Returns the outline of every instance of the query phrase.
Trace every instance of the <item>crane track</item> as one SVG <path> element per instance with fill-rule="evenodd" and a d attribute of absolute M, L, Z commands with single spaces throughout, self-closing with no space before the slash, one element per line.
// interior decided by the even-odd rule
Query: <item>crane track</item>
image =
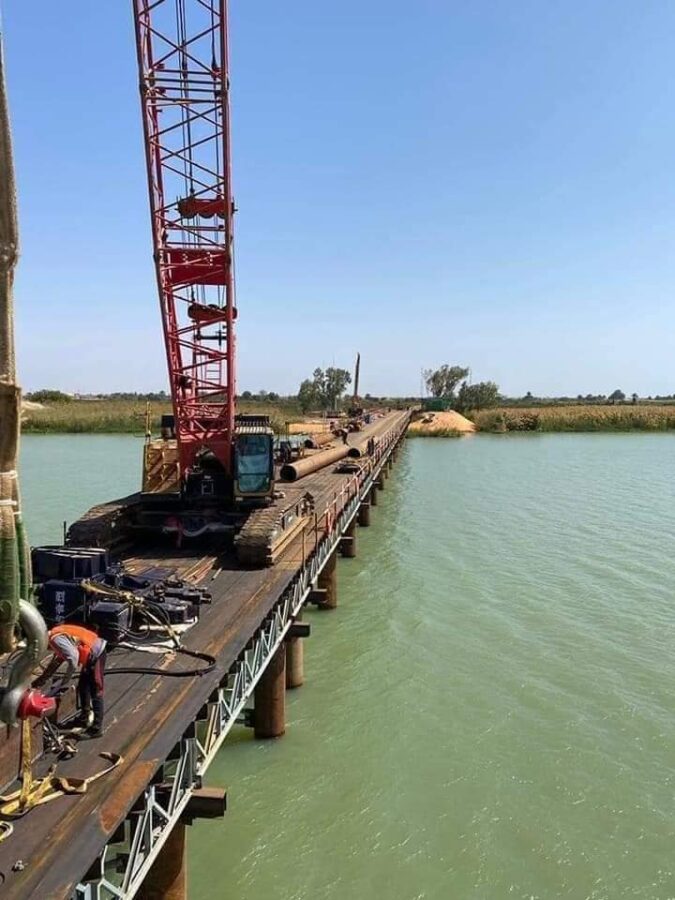
<path fill-rule="evenodd" d="M 313 503 L 311 495 L 307 494 L 282 508 L 276 505 L 252 511 L 245 523 L 235 538 L 235 548 L 238 560 L 244 565 L 257 566 L 272 566 L 292 541 L 301 534 L 312 519 L 313 511 Z"/>
<path fill-rule="evenodd" d="M 70 546 L 102 547 L 114 552 L 118 552 L 128 545 L 130 540 L 129 527 L 131 514 L 141 503 L 141 495 L 137 493 L 130 496 L 92 507 L 68 528 L 66 544 Z"/>
<path fill-rule="evenodd" d="M 314 506 L 310 494 L 283 505 L 278 504 L 252 511 L 236 536 L 234 542 L 237 558 L 242 565 L 257 567 L 268 567 L 273 565 L 291 542 L 300 535 L 312 518 Z M 133 513 L 141 504 L 141 496 L 136 494 L 128 497 L 95 506 L 82 515 L 68 530 L 67 541 L 68 546 L 104 547 L 117 556 L 130 547 L 134 540 L 133 523 Z"/>

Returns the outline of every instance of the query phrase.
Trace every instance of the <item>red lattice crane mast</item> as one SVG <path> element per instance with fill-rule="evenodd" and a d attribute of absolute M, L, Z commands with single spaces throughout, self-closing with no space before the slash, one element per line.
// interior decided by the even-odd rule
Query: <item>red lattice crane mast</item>
<path fill-rule="evenodd" d="M 231 177 L 228 30 L 228 0 L 133 0 L 155 259 L 181 473 L 185 477 L 202 451 L 210 451 L 230 475 L 235 424 L 235 326 L 236 312 L 233 253 L 233 201 Z"/>

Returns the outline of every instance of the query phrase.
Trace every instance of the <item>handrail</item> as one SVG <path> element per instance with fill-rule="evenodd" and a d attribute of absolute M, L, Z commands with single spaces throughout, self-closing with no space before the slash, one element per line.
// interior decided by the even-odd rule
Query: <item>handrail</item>
<path fill-rule="evenodd" d="M 407 426 L 407 421 L 401 427 L 397 427 L 386 433 L 382 438 L 378 440 L 373 455 L 368 457 L 358 473 L 354 474 L 341 486 L 340 490 L 334 492 L 332 501 L 330 501 L 320 515 L 315 512 L 314 531 L 315 547 L 319 544 L 320 540 L 331 535 L 336 526 L 340 514 L 352 498 L 352 489 L 355 497 L 359 495 L 362 486 L 377 468 L 379 463 L 394 443 L 399 441 Z M 346 493 L 348 502 L 343 502 Z M 319 538 L 319 529 L 322 533 L 322 539 Z"/>

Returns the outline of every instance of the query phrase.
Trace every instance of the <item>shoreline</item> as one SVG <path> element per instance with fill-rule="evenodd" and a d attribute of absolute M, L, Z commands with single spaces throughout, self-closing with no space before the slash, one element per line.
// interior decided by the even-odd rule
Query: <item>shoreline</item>
<path fill-rule="evenodd" d="M 511 433 L 660 433 L 675 431 L 675 405 L 587 405 L 524 407 L 499 407 L 466 414 L 466 418 L 453 413 L 456 418 L 471 426 L 471 432 L 496 434 Z M 146 415 L 148 411 L 153 430 L 157 430 L 161 416 L 171 411 L 168 403 L 152 402 L 147 408 L 144 402 L 122 401 L 80 402 L 46 405 L 38 409 L 26 407 L 23 412 L 22 434 L 127 434 L 141 436 L 145 435 Z M 293 404 L 243 403 L 240 409 L 242 413 L 268 415 L 276 434 L 283 434 L 288 422 L 301 423 L 304 417 Z M 450 438 L 461 436 L 467 429 L 452 429 L 450 413 L 438 414 L 437 429 L 431 423 L 425 428 L 415 428 L 415 422 L 407 437 L 441 437 Z"/>

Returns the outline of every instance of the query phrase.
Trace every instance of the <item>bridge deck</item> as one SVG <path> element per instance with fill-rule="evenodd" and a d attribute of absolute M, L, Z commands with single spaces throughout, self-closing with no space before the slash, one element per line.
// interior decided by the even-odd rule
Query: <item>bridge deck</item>
<path fill-rule="evenodd" d="M 103 738 L 80 743 L 76 757 L 58 764 L 58 775 L 81 778 L 91 776 L 106 765 L 98 755 L 101 750 L 122 754 L 125 762 L 111 773 L 93 784 L 83 796 L 66 796 L 28 812 L 22 819 L 14 820 L 14 834 L 0 845 L 0 881 L 3 898 L 68 898 L 116 830 L 214 692 L 226 680 L 228 673 L 326 534 L 320 522 L 287 548 L 281 560 L 272 569 L 242 570 L 229 552 L 204 560 L 201 567 L 214 600 L 211 605 L 202 606 L 200 619 L 184 636 L 184 646 L 216 657 L 216 667 L 205 676 L 177 678 L 160 675 L 161 670 L 188 670 L 203 665 L 188 656 L 170 653 L 163 655 L 122 648 L 115 649 L 108 656 L 108 670 L 125 667 L 152 667 L 158 674 L 108 674 L 106 678 L 106 728 Z M 284 485 L 285 494 L 312 492 L 318 513 L 331 505 L 339 512 L 353 495 L 344 490 L 347 484 L 365 486 L 369 463 L 360 477 L 334 473 L 331 468 L 305 478 L 294 485 Z M 203 554 L 182 554 L 179 560 L 161 556 L 161 565 L 178 567 L 198 563 Z M 18 763 L 15 740 L 0 749 L 0 754 L 12 754 L 15 767 Z M 41 760 L 36 767 L 38 775 L 44 772 L 50 760 Z M 381 422 L 364 431 L 359 438 L 381 426 Z M 128 562 L 142 569 L 142 558 Z M 400 420 L 392 413 L 392 427 Z"/>

